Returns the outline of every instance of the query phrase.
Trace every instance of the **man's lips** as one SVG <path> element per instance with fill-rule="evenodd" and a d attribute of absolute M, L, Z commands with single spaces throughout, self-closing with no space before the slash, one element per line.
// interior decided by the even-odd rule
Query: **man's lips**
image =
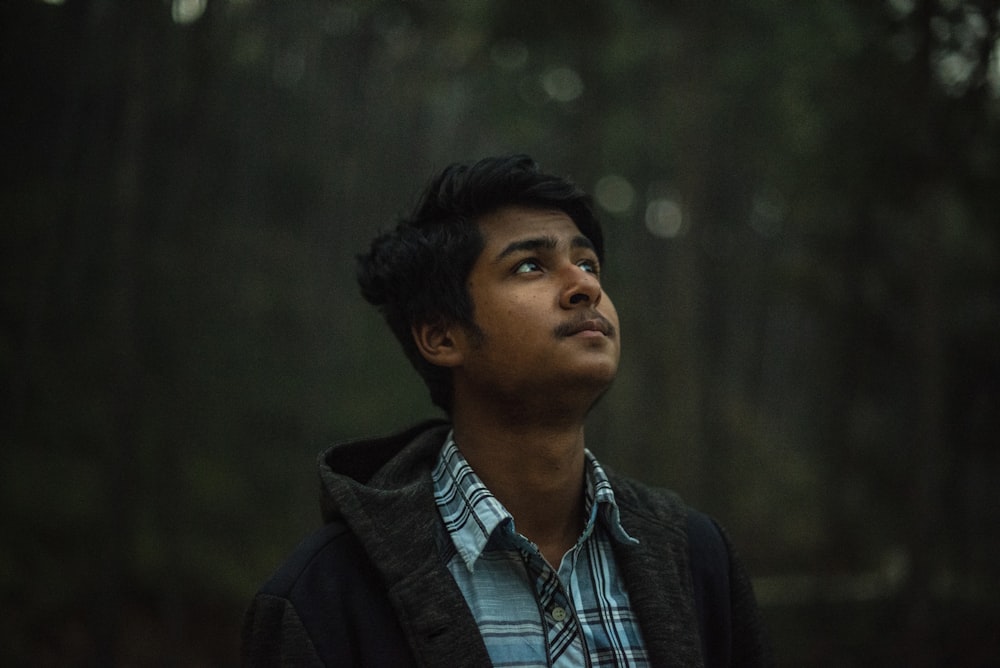
<path fill-rule="evenodd" d="M 567 337 L 579 334 L 592 333 L 595 335 L 599 334 L 608 337 L 614 336 L 615 332 L 615 328 L 607 318 L 598 314 L 593 314 L 585 317 L 576 319 L 563 324 L 556 328 L 556 335 L 560 337 Z"/>

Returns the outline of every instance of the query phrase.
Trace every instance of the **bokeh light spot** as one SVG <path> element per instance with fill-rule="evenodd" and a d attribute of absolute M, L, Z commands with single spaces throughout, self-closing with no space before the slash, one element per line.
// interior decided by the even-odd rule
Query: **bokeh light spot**
<path fill-rule="evenodd" d="M 606 175 L 597 182 L 594 192 L 594 196 L 600 206 L 612 213 L 624 213 L 630 209 L 635 199 L 635 190 L 626 178 L 618 175 Z"/>
<path fill-rule="evenodd" d="M 683 218 L 681 206 L 675 200 L 664 198 L 657 198 L 648 203 L 645 214 L 645 223 L 649 232 L 658 237 L 665 238 L 673 238 L 679 236 L 683 230 Z"/>

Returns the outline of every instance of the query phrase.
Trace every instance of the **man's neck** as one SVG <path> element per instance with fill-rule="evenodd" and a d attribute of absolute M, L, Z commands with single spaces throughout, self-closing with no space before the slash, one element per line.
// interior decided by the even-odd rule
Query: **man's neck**
<path fill-rule="evenodd" d="M 557 568 L 563 556 L 576 542 L 584 526 L 584 427 L 580 421 L 549 421 L 545 423 L 489 419 L 457 412 L 454 416 L 455 441 L 463 455 L 489 489 L 513 516 L 517 530 L 537 545 L 550 564 Z"/>

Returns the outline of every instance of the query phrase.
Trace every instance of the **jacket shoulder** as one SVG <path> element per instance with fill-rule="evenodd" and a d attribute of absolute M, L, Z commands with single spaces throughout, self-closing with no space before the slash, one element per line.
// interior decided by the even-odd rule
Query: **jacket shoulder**
<path fill-rule="evenodd" d="M 668 571 L 672 562 L 682 588 L 686 590 L 696 623 L 701 656 L 706 666 L 772 666 L 769 648 L 760 620 L 750 580 L 725 530 L 710 516 L 686 505 L 680 496 L 668 489 L 655 487 L 625 477 L 611 477 L 612 487 L 623 514 L 630 522 L 625 528 L 647 544 L 638 550 L 650 557 L 644 562 L 653 572 Z M 667 619 L 670 611 L 657 608 L 650 619 Z M 645 600 L 648 596 L 644 587 L 635 592 L 635 600 Z M 649 571 L 643 571 L 644 582 L 648 581 Z"/>
<path fill-rule="evenodd" d="M 616 502 L 631 513 L 640 516 L 645 520 L 681 532 L 682 536 L 689 509 L 679 495 L 667 488 L 652 486 L 634 479 L 609 472 L 609 477 L 615 496 Z"/>
<path fill-rule="evenodd" d="M 297 592 L 301 593 L 301 579 L 310 577 L 310 571 L 321 569 L 329 577 L 336 577 L 341 571 L 341 567 L 347 564 L 356 564 L 357 551 L 361 549 L 357 540 L 344 523 L 338 521 L 326 524 L 305 538 L 261 587 L 258 594 L 290 598 Z"/>
<path fill-rule="evenodd" d="M 251 661 L 256 656 L 288 656 L 307 651 L 325 665 L 412 665 L 412 656 L 381 579 L 356 537 L 343 522 L 331 522 L 304 539 L 257 593 L 244 619 L 243 646 L 244 660 L 255 665 L 284 665 Z"/>

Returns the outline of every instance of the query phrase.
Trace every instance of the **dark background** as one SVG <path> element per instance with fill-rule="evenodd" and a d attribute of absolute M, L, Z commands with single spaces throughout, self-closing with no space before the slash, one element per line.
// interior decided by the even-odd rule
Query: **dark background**
<path fill-rule="evenodd" d="M 377 314 L 356 294 L 353 256 L 409 206 L 430 175 L 451 161 L 523 151 L 595 193 L 608 237 L 607 287 L 622 314 L 625 348 L 620 380 L 594 413 L 587 443 L 605 463 L 648 482 L 670 486 L 728 527 L 752 572 L 781 666 L 996 665 L 1000 656 L 1000 494 L 1000 34 L 996 1 L 929 0 L 521 1 L 8 0 L 0 5 L 0 363 L 3 373 L 0 419 L 0 659 L 4 665 L 234 666 L 241 613 L 256 587 L 318 519 L 315 453 L 337 439 L 384 433 L 436 412 Z"/>

